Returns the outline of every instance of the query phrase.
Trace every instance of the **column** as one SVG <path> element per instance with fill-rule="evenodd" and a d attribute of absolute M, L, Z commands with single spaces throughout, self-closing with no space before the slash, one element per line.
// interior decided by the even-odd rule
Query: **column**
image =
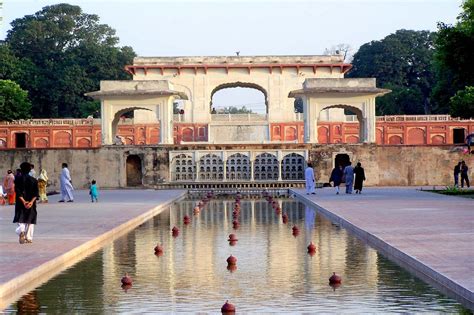
<path fill-rule="evenodd" d="M 113 106 L 108 104 L 106 100 L 101 100 L 101 113 L 102 117 L 101 122 L 101 141 L 102 145 L 111 145 L 113 144 L 112 139 L 112 120 L 113 118 L 110 113 L 111 112 L 111 108 L 109 107 Z"/>
<path fill-rule="evenodd" d="M 304 118 L 304 122 L 305 130 L 304 128 L 305 136 L 305 140 L 304 138 L 305 143 L 318 143 L 317 134 L 317 115 L 319 108 L 318 104 L 313 100 L 311 102 L 311 98 L 303 94 L 302 100 L 303 98 Z"/>
<path fill-rule="evenodd" d="M 173 116 L 172 112 L 173 104 L 174 97 L 168 97 L 166 98 L 161 98 L 161 101 L 158 106 L 159 110 L 160 126 L 160 133 L 161 143 L 166 144 L 173 144 L 172 133 L 172 122 Z"/>
<path fill-rule="evenodd" d="M 281 173 L 282 161 L 282 153 L 280 150 L 277 153 L 278 165 L 278 180 L 279 182 L 282 181 Z"/>
<path fill-rule="evenodd" d="M 197 160 L 195 161 L 196 169 L 196 176 L 195 181 L 198 182 L 199 180 L 200 167 L 200 163 L 199 160 Z"/>
<path fill-rule="evenodd" d="M 227 156 L 226 151 L 222 151 L 223 167 L 223 181 L 226 181 L 227 180 L 226 176 L 227 174 L 226 170 L 227 164 Z"/>
<path fill-rule="evenodd" d="M 375 143 L 376 141 L 376 126 L 375 105 L 375 96 L 374 96 L 370 98 L 366 104 L 366 111 L 365 115 L 366 119 L 366 137 L 364 142 L 369 143 Z"/>
<path fill-rule="evenodd" d="M 250 180 L 253 181 L 254 181 L 254 162 L 253 157 L 251 157 L 250 166 L 250 173 L 251 177 Z"/>

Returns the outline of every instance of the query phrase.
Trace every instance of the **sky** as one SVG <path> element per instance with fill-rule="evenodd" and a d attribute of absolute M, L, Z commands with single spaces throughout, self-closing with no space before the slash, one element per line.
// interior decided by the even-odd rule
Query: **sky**
<path fill-rule="evenodd" d="M 43 0 L 3 0 L 3 9 L 1 13 L 3 20 L 0 32 L 0 39 L 4 39 L 12 20 L 37 12 L 44 6 L 65 2 L 80 6 L 85 13 L 97 14 L 103 23 L 107 24 L 116 30 L 121 44 L 131 46 L 139 56 L 151 56 L 234 55 L 237 50 L 242 55 L 313 55 L 322 54 L 326 48 L 342 43 L 346 43 L 353 47 L 354 53 L 362 44 L 375 40 L 379 40 L 399 29 L 427 30 L 436 31 L 437 22 L 454 23 L 460 11 L 461 0 L 323 0 L 301 1 L 253 0 L 189 1 L 177 0 L 172 1 L 156 0 L 65 0 L 61 1 Z M 252 89 L 253 93 L 241 99 L 238 103 L 247 104 L 262 103 L 263 94 Z M 226 98 L 226 105 L 237 105 L 229 101 L 237 97 Z M 221 101 L 214 100 L 215 105 Z M 219 98 L 219 92 L 214 96 Z"/>

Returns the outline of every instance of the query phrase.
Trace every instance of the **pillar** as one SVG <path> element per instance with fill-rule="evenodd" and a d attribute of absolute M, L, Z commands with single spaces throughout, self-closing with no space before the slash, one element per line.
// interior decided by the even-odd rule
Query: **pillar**
<path fill-rule="evenodd" d="M 282 163 L 282 152 L 280 151 L 279 150 L 277 154 L 278 164 L 278 181 L 282 181 L 281 173 Z"/>
<path fill-rule="evenodd" d="M 375 97 L 370 97 L 365 103 L 363 107 L 364 110 L 363 115 L 365 122 L 364 126 L 365 128 L 365 134 L 363 142 L 366 143 L 375 143 L 376 141 L 376 130 L 375 101 Z"/>
<path fill-rule="evenodd" d="M 227 177 L 227 169 L 226 171 L 227 165 L 227 156 L 226 151 L 222 151 L 223 167 L 223 181 L 226 181 L 227 180 L 226 175 Z"/>
<path fill-rule="evenodd" d="M 302 96 L 303 101 L 304 121 L 304 143 L 318 143 L 317 134 L 317 127 L 318 129 L 317 122 L 318 112 L 319 108 L 317 103 L 311 104 L 309 96 Z"/>
<path fill-rule="evenodd" d="M 254 163 L 253 156 L 250 162 L 250 172 L 251 176 L 250 180 L 253 181 L 254 181 Z"/>
<path fill-rule="evenodd" d="M 101 141 L 102 145 L 111 145 L 113 144 L 112 137 L 112 124 L 113 118 L 111 114 L 111 108 L 109 108 L 113 105 L 107 106 L 107 102 L 105 100 L 101 100 L 101 132 L 102 130 Z"/>
<path fill-rule="evenodd" d="M 173 144 L 172 130 L 172 126 L 173 114 L 172 112 L 174 97 L 169 97 L 162 102 L 162 103 L 158 105 L 159 110 L 160 126 L 160 143 L 165 144 Z"/>

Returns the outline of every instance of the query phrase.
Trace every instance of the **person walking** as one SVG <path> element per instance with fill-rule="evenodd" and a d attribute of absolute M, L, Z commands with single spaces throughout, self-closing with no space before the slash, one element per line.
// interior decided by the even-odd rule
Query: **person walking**
<path fill-rule="evenodd" d="M 349 163 L 344 169 L 343 173 L 343 177 L 345 182 L 346 188 L 346 194 L 352 194 L 353 186 L 354 174 L 354 170 L 352 166 L 350 161 Z"/>
<path fill-rule="evenodd" d="M 72 202 L 74 201 L 73 190 L 74 190 L 71 179 L 69 170 L 68 169 L 68 164 L 66 163 L 62 163 L 62 169 L 60 177 L 61 201 L 60 199 L 59 202 L 65 202 L 68 198 L 67 202 Z"/>
<path fill-rule="evenodd" d="M 91 197 L 91 202 L 98 202 L 98 189 L 95 180 L 92 180 L 90 187 L 89 193 Z"/>
<path fill-rule="evenodd" d="M 366 179 L 364 169 L 365 168 L 361 167 L 361 163 L 359 161 L 354 169 L 355 178 L 354 185 L 355 193 L 360 195 L 363 187 L 363 181 L 367 180 Z"/>
<path fill-rule="evenodd" d="M 471 151 L 471 147 L 474 143 L 474 133 L 469 134 L 466 138 L 466 142 L 468 149 L 468 154 L 469 154 L 473 153 Z"/>
<path fill-rule="evenodd" d="M 48 203 L 48 198 L 46 192 L 47 183 L 49 178 L 45 169 L 41 168 L 40 173 L 37 180 L 38 180 L 39 197 L 39 201 L 42 203 Z"/>
<path fill-rule="evenodd" d="M 308 162 L 307 167 L 305 170 L 305 177 L 306 185 L 305 183 L 306 191 L 307 195 L 312 194 L 316 194 L 315 191 L 315 179 L 314 170 L 311 163 L 309 163 Z"/>
<path fill-rule="evenodd" d="M 36 201 L 39 196 L 38 183 L 36 179 L 28 175 L 31 169 L 31 165 L 27 162 L 23 162 L 20 166 L 21 171 L 21 175 L 15 178 L 15 186 L 16 196 L 15 213 L 13 223 L 17 223 L 16 233 L 19 235 L 19 244 L 32 243 L 35 224 L 37 223 L 37 216 Z"/>
<path fill-rule="evenodd" d="M 457 162 L 459 163 L 455 165 L 454 170 L 454 187 L 459 187 L 459 175 L 461 171 L 461 162 Z"/>
<path fill-rule="evenodd" d="M 464 188 L 464 182 L 466 182 L 467 189 L 468 187 L 469 189 L 470 185 L 468 174 L 468 170 L 469 170 L 467 165 L 466 165 L 465 161 L 462 161 L 461 164 L 461 188 Z"/>
<path fill-rule="evenodd" d="M 4 179 L 3 186 L 7 195 L 8 204 L 10 205 L 14 205 L 15 203 L 15 186 L 14 181 L 15 183 L 15 177 L 13 174 L 12 170 L 8 170 L 6 175 Z"/>
<path fill-rule="evenodd" d="M 338 165 L 332 170 L 329 182 L 333 182 L 334 186 L 336 190 L 336 194 L 339 194 L 339 187 L 342 181 L 343 173 L 343 169 L 341 165 Z"/>

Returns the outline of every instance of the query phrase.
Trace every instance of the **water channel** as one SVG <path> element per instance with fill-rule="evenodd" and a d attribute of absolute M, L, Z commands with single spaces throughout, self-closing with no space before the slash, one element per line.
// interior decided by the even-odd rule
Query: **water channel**
<path fill-rule="evenodd" d="M 238 312 L 266 313 L 271 312 L 286 313 L 343 312 L 347 313 L 428 312 L 459 313 L 468 312 L 461 305 L 410 274 L 343 229 L 333 224 L 313 209 L 293 199 L 283 198 L 277 199 L 283 212 L 288 215 L 288 223 L 283 223 L 281 218 L 265 199 L 241 199 L 240 228 L 233 229 L 232 221 L 233 199 L 213 198 L 198 215 L 192 215 L 196 200 L 186 200 L 179 202 L 125 236 L 120 238 L 26 295 L 6 309 L 6 313 L 51 313 L 58 314 L 81 313 L 97 314 L 108 313 L 142 313 L 198 312 L 219 313 L 223 303 L 228 299 L 236 306 Z M 122 289 L 120 280 L 126 271 L 133 277 L 133 286 L 127 290 Z M 342 276 L 342 285 L 336 288 L 329 285 L 328 280 L 333 271 Z M 228 270 L 226 260 L 231 254 L 238 259 L 236 270 Z M 154 256 L 154 248 L 157 243 L 164 245 L 163 256 Z M 318 247 L 313 257 L 307 253 L 307 246 L 311 241 Z M 227 240 L 230 233 L 235 233 L 239 241 L 233 247 Z M 170 230 L 175 225 L 181 230 L 177 237 L 172 237 Z M 300 228 L 299 236 L 291 235 L 294 224 Z M 182 220 L 185 215 L 191 216 L 191 224 L 185 225 Z"/>

